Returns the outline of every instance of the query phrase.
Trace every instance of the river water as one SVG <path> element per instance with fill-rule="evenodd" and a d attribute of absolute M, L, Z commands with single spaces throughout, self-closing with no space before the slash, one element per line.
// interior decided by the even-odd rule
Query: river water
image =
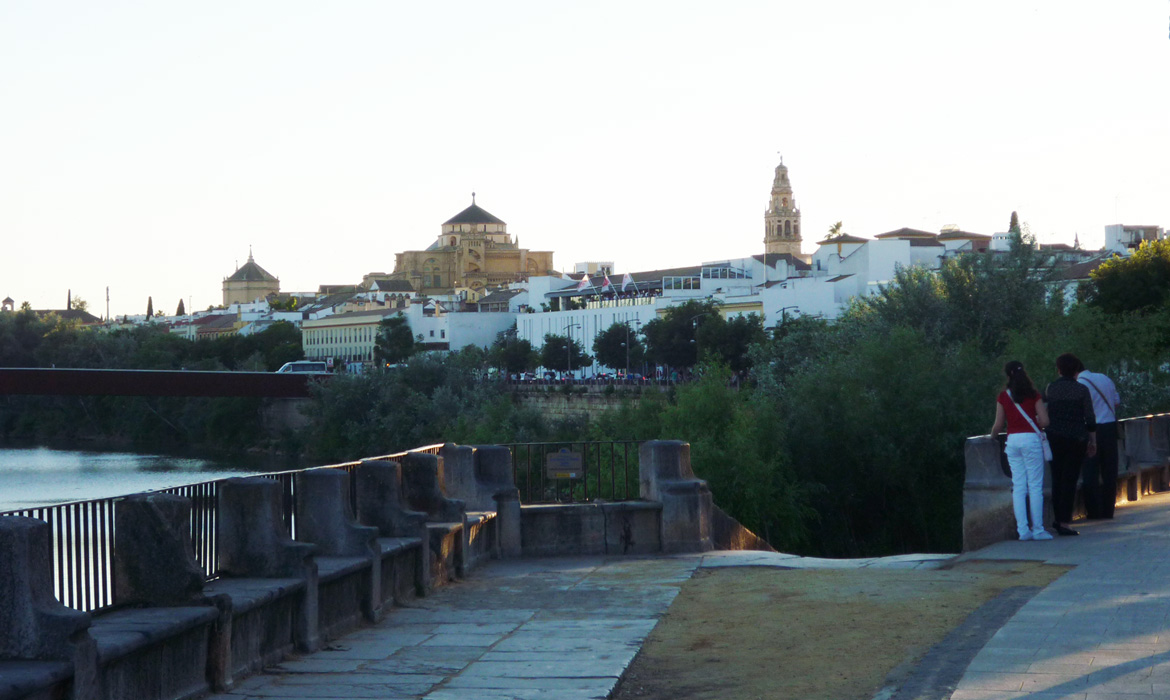
<path fill-rule="evenodd" d="M 0 512 L 71 501 L 109 497 L 267 471 L 272 468 L 242 468 L 205 459 L 129 453 L 61 450 L 44 448 L 0 448 Z"/>

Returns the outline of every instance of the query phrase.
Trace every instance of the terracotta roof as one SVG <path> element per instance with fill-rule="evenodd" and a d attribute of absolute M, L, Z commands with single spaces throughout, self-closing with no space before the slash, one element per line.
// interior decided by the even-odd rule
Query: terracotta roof
<path fill-rule="evenodd" d="M 904 227 L 899 229 L 876 235 L 875 239 L 898 238 L 936 238 L 937 234 L 926 231 Z"/>
<path fill-rule="evenodd" d="M 250 254 L 248 261 L 224 281 L 231 282 L 275 282 L 279 280 L 274 276 L 255 263 Z"/>
<path fill-rule="evenodd" d="M 941 241 L 950 240 L 985 240 L 990 241 L 992 236 L 984 234 L 980 234 L 958 230 L 944 232 L 938 235 L 937 239 Z"/>
<path fill-rule="evenodd" d="M 483 209 L 473 202 L 471 206 L 468 207 L 444 223 L 443 225 L 458 224 L 504 224 L 506 223 Z"/>
<path fill-rule="evenodd" d="M 817 245 L 824 245 L 842 243 L 867 243 L 871 240 L 847 234 L 845 234 L 840 236 L 826 239 L 818 242 Z"/>

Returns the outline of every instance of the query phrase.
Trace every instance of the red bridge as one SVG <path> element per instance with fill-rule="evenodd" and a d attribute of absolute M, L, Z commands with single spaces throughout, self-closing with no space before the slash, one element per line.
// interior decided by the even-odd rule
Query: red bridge
<path fill-rule="evenodd" d="M 327 381 L 330 376 L 292 373 L 144 370 L 0 368 L 0 395 L 82 395 L 295 398 L 309 397 L 311 382 Z"/>

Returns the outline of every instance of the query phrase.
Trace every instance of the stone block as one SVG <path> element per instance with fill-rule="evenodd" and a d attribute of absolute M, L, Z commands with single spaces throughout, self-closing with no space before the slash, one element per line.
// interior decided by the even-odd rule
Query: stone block
<path fill-rule="evenodd" d="M 205 579 L 203 570 L 194 558 L 190 527 L 191 502 L 188 498 L 166 493 L 150 493 L 129 496 L 115 503 L 114 600 L 116 604 L 135 604 L 157 606 L 177 605 L 196 602 L 201 598 Z"/>
<path fill-rule="evenodd" d="M 281 509 L 282 487 L 276 480 L 259 477 L 228 479 L 221 483 L 219 493 L 219 519 L 217 537 L 221 575 L 225 577 L 249 577 L 275 579 L 292 578 L 304 581 L 294 626 L 294 638 L 297 647 L 304 651 L 314 651 L 319 645 L 318 622 L 318 570 L 312 556 L 316 548 L 314 544 L 292 541 L 285 529 Z"/>
<path fill-rule="evenodd" d="M 643 499 L 661 503 L 660 538 L 663 552 L 670 553 L 711 551 L 713 547 L 712 533 L 712 495 L 706 482 L 695 477 L 690 465 L 689 444 L 685 442 L 656 440 L 642 443 L 639 450 L 640 492 Z"/>
<path fill-rule="evenodd" d="M 354 518 L 350 505 L 349 474 L 340 469 L 315 469 L 299 473 L 296 477 L 296 488 L 297 540 L 314 544 L 318 555 L 333 556 L 373 556 L 375 552 L 375 540 L 379 534 L 379 527 L 360 525 Z"/>
<path fill-rule="evenodd" d="M 464 501 L 448 497 L 445 488 L 444 461 L 441 457 L 424 453 L 410 452 L 401 461 L 403 491 L 407 502 L 412 509 L 426 513 L 428 522 L 462 522 L 466 509 Z"/>
<path fill-rule="evenodd" d="M 317 548 L 313 544 L 293 541 L 285 530 L 281 507 L 282 488 L 276 480 L 258 477 L 227 479 L 221 484 L 219 494 L 219 519 L 217 537 L 221 573 L 226 576 L 270 578 L 299 577 L 311 563 L 311 556 Z"/>
<path fill-rule="evenodd" d="M 91 622 L 89 614 L 63 606 L 53 595 L 51 528 L 47 523 L 38 519 L 14 516 L 0 517 L 0 661 L 47 661 L 68 662 L 72 668 L 74 700 L 90 699 L 96 696 L 97 680 L 97 647 L 88 632 Z M 51 673 L 40 679 L 52 685 L 55 675 Z M 59 676 L 60 664 L 50 664 L 44 667 L 54 669 Z M 32 668 L 33 682 L 41 673 Z"/>
<path fill-rule="evenodd" d="M 662 513 L 662 507 L 660 503 L 632 501 L 628 502 L 606 503 L 601 505 L 605 520 L 605 553 L 610 554 L 635 555 L 654 554 L 662 551 L 660 518 Z"/>
<path fill-rule="evenodd" d="M 356 470 L 358 482 L 358 518 L 361 523 L 378 528 L 380 536 L 389 538 L 408 537 L 424 537 L 427 513 L 409 508 L 402 481 L 402 467 L 398 462 L 381 460 L 364 460 Z"/>
<path fill-rule="evenodd" d="M 566 504 L 562 505 L 536 505 L 524 507 L 522 511 L 521 547 L 523 556 L 575 556 L 604 554 L 606 550 L 606 532 L 605 513 L 599 504 Z"/>

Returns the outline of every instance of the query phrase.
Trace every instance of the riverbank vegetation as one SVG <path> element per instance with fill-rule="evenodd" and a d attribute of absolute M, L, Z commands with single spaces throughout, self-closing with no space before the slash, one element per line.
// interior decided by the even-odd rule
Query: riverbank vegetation
<path fill-rule="evenodd" d="M 902 269 L 880 293 L 857 301 L 835 322 L 789 316 L 765 332 L 756 321 L 717 322 L 718 314 L 701 308 L 671 314 L 641 337 L 649 357 L 669 353 L 670 337 L 687 341 L 675 354 L 694 365 L 696 380 L 663 393 L 646 391 L 589 421 L 554 421 L 523 403 L 503 383 L 485 379 L 489 364 L 514 373 L 532 361 L 533 350 L 508 336 L 494 349 L 469 348 L 447 355 L 419 353 L 382 374 L 335 377 L 314 394 L 306 428 L 260 445 L 259 405 L 242 400 L 169 400 L 12 397 L 0 404 L 0 440 L 20 437 L 44 440 L 91 434 L 119 436 L 150 450 L 160 441 L 241 449 L 273 446 L 319 463 L 392 452 L 432 442 L 488 443 L 571 440 L 680 439 L 691 442 L 693 468 L 710 483 L 717 503 L 783 551 L 828 556 L 871 556 L 905 552 L 957 551 L 960 545 L 964 439 L 988 430 L 1005 361 L 1021 359 L 1040 388 L 1055 378 L 1054 357 L 1063 352 L 1076 352 L 1089 368 L 1113 376 L 1124 398 L 1123 416 L 1170 410 L 1170 276 L 1170 243 L 1156 243 L 1127 260 L 1113 260 L 1082 290 L 1067 289 L 1049 255 L 1019 241 L 1010 252 L 947 258 L 939 270 Z M 0 320 L 0 365 L 108 366 L 150 368 L 274 369 L 300 349 L 289 328 L 223 343 L 193 344 L 146 328 L 100 335 L 11 314 Z M 608 362 L 626 363 L 625 328 L 593 349 Z"/>

